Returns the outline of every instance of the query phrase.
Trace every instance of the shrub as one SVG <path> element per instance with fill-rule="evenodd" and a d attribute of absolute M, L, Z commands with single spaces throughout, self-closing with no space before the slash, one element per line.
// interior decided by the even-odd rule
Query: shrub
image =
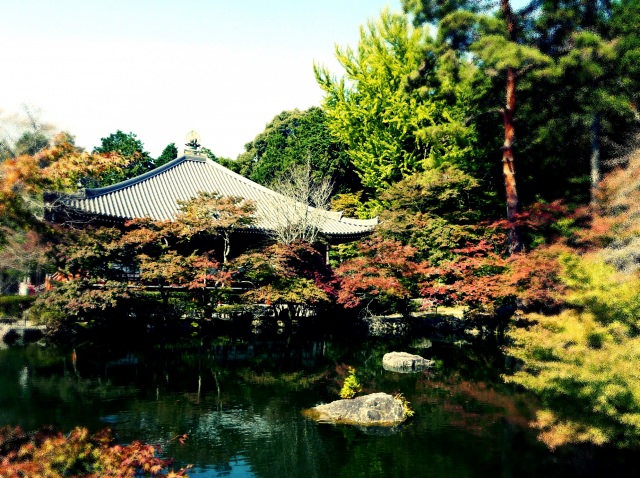
<path fill-rule="evenodd" d="M 609 444 L 621 447 L 637 447 L 640 442 L 640 378 L 635 365 L 640 359 L 640 278 L 634 274 L 621 274 L 612 267 L 592 257 L 572 255 L 562 258 L 564 269 L 562 279 L 568 289 L 565 295 L 565 308 L 555 315 L 527 314 L 528 327 L 509 330 L 511 342 L 506 351 L 522 363 L 518 370 L 504 378 L 509 382 L 518 384 L 536 393 L 542 399 L 542 408 L 538 413 L 534 426 L 540 430 L 539 438 L 552 449 L 566 444 L 586 442 L 598 445 Z"/>
<path fill-rule="evenodd" d="M 0 429 L 0 476 L 44 476 L 52 478 L 73 477 L 164 477 L 171 478 L 187 476 L 185 468 L 176 472 L 169 469 L 171 460 L 163 459 L 156 456 L 156 447 L 137 441 L 125 446 L 113 444 L 110 430 L 104 430 L 91 436 L 85 428 L 76 428 L 66 436 L 49 428 L 44 428 L 34 433 L 26 433 L 21 428 L 5 426 Z M 183 440 L 184 436 L 178 439 Z"/>
<path fill-rule="evenodd" d="M 403 413 L 404 418 L 408 418 L 412 417 L 415 413 L 415 412 L 411 407 L 409 402 L 406 398 L 402 393 L 398 393 L 394 395 L 394 398 L 402 403 Z"/>
<path fill-rule="evenodd" d="M 348 367 L 348 374 L 345 380 L 342 388 L 340 392 L 340 397 L 344 399 L 349 399 L 353 398 L 357 394 L 362 391 L 362 387 L 360 382 L 356 375 L 356 370 L 352 367 Z"/>

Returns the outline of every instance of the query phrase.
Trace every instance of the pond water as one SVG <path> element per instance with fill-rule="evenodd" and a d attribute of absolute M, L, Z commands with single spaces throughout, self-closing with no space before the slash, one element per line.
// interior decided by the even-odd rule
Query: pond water
<path fill-rule="evenodd" d="M 162 446 L 163 455 L 176 458 L 175 466 L 193 465 L 189 477 L 529 477 L 604 476 L 625 463 L 618 455 L 603 455 L 603 450 L 546 450 L 527 426 L 537 405 L 532 397 L 500 382 L 506 361 L 496 346 L 453 343 L 404 338 L 329 339 L 293 335 L 286 337 L 223 337 L 180 344 L 149 343 L 141 345 L 77 345 L 73 364 L 71 350 L 36 345 L 0 350 L 0 424 L 20 425 L 30 431 L 48 423 L 66 431 L 78 425 L 97 431 L 109 426 L 123 443 L 138 439 Z M 355 367 L 366 392 L 403 393 L 416 414 L 397 430 L 367 429 L 316 423 L 302 415 L 306 408 L 336 399 L 349 366 Z M 381 367 L 383 354 L 392 350 L 413 352 L 436 361 L 435 369 L 413 374 L 390 373 Z M 184 434 L 189 437 L 183 444 L 175 438 Z"/>

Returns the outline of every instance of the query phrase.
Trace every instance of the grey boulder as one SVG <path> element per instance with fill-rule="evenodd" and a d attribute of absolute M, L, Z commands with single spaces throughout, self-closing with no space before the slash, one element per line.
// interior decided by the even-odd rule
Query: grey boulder
<path fill-rule="evenodd" d="M 339 423 L 369 426 L 394 426 L 400 424 L 407 418 L 402 400 L 386 393 L 375 393 L 350 399 L 338 400 L 330 403 L 315 406 L 307 414 L 319 422 Z"/>
<path fill-rule="evenodd" d="M 384 355 L 382 363 L 385 370 L 402 373 L 420 372 L 433 366 L 434 362 L 417 355 L 412 354 L 405 352 L 391 352 Z"/>

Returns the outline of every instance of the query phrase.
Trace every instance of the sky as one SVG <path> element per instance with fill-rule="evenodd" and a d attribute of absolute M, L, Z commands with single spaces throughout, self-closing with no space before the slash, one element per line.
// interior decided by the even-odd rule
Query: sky
<path fill-rule="evenodd" d="M 313 63 L 324 65 L 339 77 L 343 73 L 335 58 L 335 46 L 357 46 L 360 25 L 378 18 L 382 8 L 401 11 L 400 0 L 325 0 L 321 2 L 289 0 L 3 0 L 0 18 L 0 113 L 6 115 L 22 111 L 25 105 L 37 113 L 41 120 L 75 136 L 77 145 L 90 150 L 108 136 L 118 130 L 135 133 L 154 158 L 169 144 L 174 142 L 181 151 L 188 131 L 195 130 L 200 134 L 202 144 L 219 156 L 235 159 L 276 114 L 297 108 L 303 110 L 322 103 L 323 93 L 314 79 Z"/>

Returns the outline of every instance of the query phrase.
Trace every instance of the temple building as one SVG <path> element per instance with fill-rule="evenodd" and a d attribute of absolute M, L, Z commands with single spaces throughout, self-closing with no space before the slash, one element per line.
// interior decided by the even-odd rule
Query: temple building
<path fill-rule="evenodd" d="M 291 204 L 291 200 L 228 169 L 203 155 L 196 148 L 186 149 L 183 156 L 141 175 L 110 186 L 83 189 L 74 194 L 50 193 L 46 195 L 45 202 L 48 220 L 60 223 L 69 221 L 105 225 L 123 225 L 125 221 L 140 218 L 150 218 L 154 220 L 174 220 L 179 212 L 179 201 L 186 201 L 197 196 L 199 192 L 216 193 L 222 196 L 235 196 L 255 201 L 256 210 L 254 223 L 240 231 L 246 246 L 256 245 L 269 240 L 278 221 L 275 216 L 282 213 L 282 204 Z M 378 219 L 365 220 L 346 218 L 339 212 L 320 210 L 295 202 L 295 209 L 303 208 L 306 213 L 315 215 L 319 240 L 328 245 L 352 241 L 370 234 L 378 223 Z"/>

